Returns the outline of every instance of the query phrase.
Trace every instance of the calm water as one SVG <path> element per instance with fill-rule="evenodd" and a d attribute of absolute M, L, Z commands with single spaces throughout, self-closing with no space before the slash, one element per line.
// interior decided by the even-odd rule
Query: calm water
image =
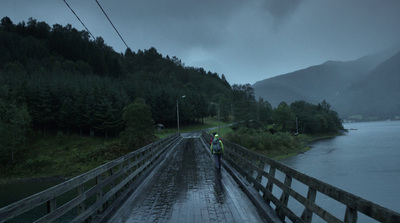
<path fill-rule="evenodd" d="M 379 122 L 357 123 L 350 123 L 343 125 L 347 129 L 353 129 L 346 135 L 319 141 L 312 144 L 312 149 L 303 154 L 283 160 L 281 162 L 299 171 L 368 200 L 385 207 L 400 213 L 400 121 L 394 122 Z"/>

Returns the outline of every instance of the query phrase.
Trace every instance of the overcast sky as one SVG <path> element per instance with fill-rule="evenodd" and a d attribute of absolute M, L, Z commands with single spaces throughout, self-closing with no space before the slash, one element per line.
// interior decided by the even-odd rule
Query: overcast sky
<path fill-rule="evenodd" d="M 187 66 L 202 67 L 208 71 L 224 74 L 230 84 L 251 84 L 264 79 L 322 63 L 328 60 L 349 61 L 382 50 L 400 43 L 400 0 L 139 0 L 98 0 L 130 48 L 134 51 L 155 47 L 163 56 L 176 56 Z M 84 30 L 84 28 L 63 0 L 0 0 L 0 18 L 7 16 L 16 24 L 22 21 L 27 22 L 30 17 L 47 23 L 51 26 L 55 24 L 70 24 L 79 30 Z M 66 0 L 94 36 L 103 38 L 108 45 L 118 52 L 125 52 L 126 47 L 104 15 L 95 0 Z"/>

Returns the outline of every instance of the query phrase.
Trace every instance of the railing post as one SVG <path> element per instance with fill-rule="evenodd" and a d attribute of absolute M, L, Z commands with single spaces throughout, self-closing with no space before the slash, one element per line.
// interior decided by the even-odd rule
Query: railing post
<path fill-rule="evenodd" d="M 301 216 L 301 219 L 306 223 L 311 223 L 312 219 L 313 212 L 306 207 L 308 206 L 305 206 L 305 208 Z M 316 197 L 316 190 L 310 187 L 309 186 L 307 197 L 307 199 L 311 202 L 315 203 Z"/>
<path fill-rule="evenodd" d="M 354 209 L 348 206 L 347 206 L 345 214 L 345 217 L 344 222 L 349 223 L 356 223 L 357 221 L 357 211 Z"/>
<path fill-rule="evenodd" d="M 251 178 L 253 178 L 253 173 L 254 175 L 255 169 L 253 165 L 252 165 L 254 162 L 254 158 L 253 154 L 247 153 L 246 161 L 247 160 L 250 162 L 244 162 L 244 167 L 246 172 L 246 169 L 248 174 L 246 178 L 248 182 L 251 182 Z"/>
<path fill-rule="evenodd" d="M 47 213 L 50 213 L 56 210 L 57 206 L 56 203 L 56 198 L 54 198 L 48 201 L 47 202 Z"/>
<path fill-rule="evenodd" d="M 85 205 L 85 201 L 82 202 L 77 206 L 78 210 L 78 215 L 82 214 L 85 210 L 86 209 Z M 82 184 L 77 187 L 77 192 L 78 196 L 83 194 L 84 192 L 84 184 Z"/>
<path fill-rule="evenodd" d="M 268 182 L 266 186 L 267 191 L 272 194 L 273 186 L 273 184 L 269 178 L 268 181 Z M 276 169 L 274 167 L 270 166 L 270 168 L 269 172 L 270 178 L 275 178 Z M 265 193 L 263 196 L 263 197 L 267 204 L 270 205 L 270 201 L 267 197 Z"/>
<path fill-rule="evenodd" d="M 99 188 L 98 192 L 97 190 L 96 198 L 96 202 L 99 202 L 103 196 L 103 188 Z M 96 184 L 97 185 L 101 184 L 102 180 L 102 176 L 101 174 L 97 176 L 96 176 L 95 180 Z M 101 205 L 103 206 L 99 207 L 97 211 L 98 213 L 102 213 L 103 211 L 104 205 Z"/>
<path fill-rule="evenodd" d="M 262 175 L 264 171 L 265 163 L 260 160 L 259 165 L 258 163 L 258 167 L 262 170 L 260 171 L 258 171 L 256 179 L 260 184 L 262 180 Z"/>
<path fill-rule="evenodd" d="M 281 195 L 280 200 L 283 204 L 283 205 L 287 206 L 288 205 L 289 195 L 287 191 L 285 190 L 283 190 Z M 283 222 L 285 218 L 285 216 L 283 212 L 282 208 L 278 207 L 276 207 L 276 211 L 279 217 Z M 285 180 L 284 183 L 286 186 L 291 187 L 292 179 L 289 175 L 286 174 Z"/>

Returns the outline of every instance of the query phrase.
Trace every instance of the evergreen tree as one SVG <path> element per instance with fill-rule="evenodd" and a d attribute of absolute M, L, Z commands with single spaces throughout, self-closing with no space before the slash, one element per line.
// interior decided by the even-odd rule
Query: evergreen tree
<path fill-rule="evenodd" d="M 262 99 L 261 97 L 258 102 L 258 120 L 263 123 L 266 124 L 271 121 L 272 117 L 272 112 L 273 110 L 271 105 L 268 101 L 264 101 L 263 97 Z"/>
<path fill-rule="evenodd" d="M 157 123 L 163 124 L 165 126 L 170 126 L 175 124 L 174 120 L 176 115 L 175 110 L 175 102 L 167 91 L 163 89 L 154 92 L 155 94 L 153 98 L 153 102 L 151 104 L 152 113 L 155 121 Z"/>
<path fill-rule="evenodd" d="M 244 85 L 233 85 L 232 90 L 232 98 L 234 109 L 234 114 L 235 120 L 241 122 L 247 126 L 248 128 L 251 120 L 255 120 L 257 117 L 256 111 L 257 111 L 256 103 L 254 93 L 254 89 L 249 85 L 251 84 L 248 84 Z"/>
<path fill-rule="evenodd" d="M 29 102 L 30 113 L 32 117 L 32 120 L 34 124 L 42 127 L 43 133 L 45 135 L 47 131 L 48 127 L 50 127 L 55 119 L 54 104 L 53 106 L 50 89 L 47 83 L 42 85 L 36 85 L 35 89 L 32 89 L 31 93 L 29 96 L 30 99 Z"/>
<path fill-rule="evenodd" d="M 284 131 L 289 131 L 293 129 L 294 129 L 295 119 L 295 115 L 287 104 L 286 102 L 281 102 L 275 110 L 274 108 L 273 115 L 273 119 L 275 122 L 275 124 L 281 126 L 281 130 Z"/>
<path fill-rule="evenodd" d="M 65 93 L 64 97 L 63 97 L 58 115 L 57 122 L 59 127 L 67 130 L 68 135 L 70 133 L 70 129 L 73 129 L 76 125 L 77 124 L 76 119 L 77 115 L 76 106 L 76 99 L 70 89 L 66 89 L 64 93 Z"/>
<path fill-rule="evenodd" d="M 139 147 L 147 144 L 154 139 L 154 122 L 152 118 L 151 110 L 150 106 L 145 103 L 144 99 L 139 98 L 135 100 L 134 104 L 130 104 L 124 108 L 123 119 L 126 125 L 126 128 L 123 134 L 124 142 L 128 145 L 132 147 Z"/>
<path fill-rule="evenodd" d="M 28 133 L 31 120 L 25 104 L 20 104 L 14 99 L 12 99 L 9 89 L 4 86 L 0 88 L 0 135 L 3 137 L 0 137 L 0 153 L 10 155 L 11 162 L 14 162 L 16 153 L 19 147 L 24 144 Z M 5 158 L 4 162 L 10 161 L 4 156 L 0 156 Z"/>

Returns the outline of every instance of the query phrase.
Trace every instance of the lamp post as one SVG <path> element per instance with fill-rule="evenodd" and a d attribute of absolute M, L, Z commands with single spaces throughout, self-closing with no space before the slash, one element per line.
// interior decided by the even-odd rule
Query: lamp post
<path fill-rule="evenodd" d="M 177 112 L 177 121 L 178 133 L 180 136 L 180 128 L 179 113 L 179 99 L 176 100 Z M 185 98 L 185 95 L 184 95 L 180 98 Z"/>

